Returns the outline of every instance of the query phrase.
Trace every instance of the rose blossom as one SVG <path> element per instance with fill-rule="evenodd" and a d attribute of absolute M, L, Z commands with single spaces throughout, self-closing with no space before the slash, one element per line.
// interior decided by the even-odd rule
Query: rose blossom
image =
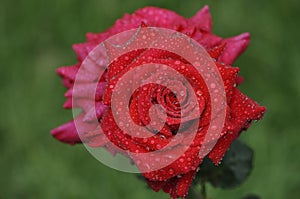
<path fill-rule="evenodd" d="M 156 191 L 161 189 L 167 193 L 173 198 L 185 197 L 202 160 L 198 155 L 203 143 L 210 121 L 212 102 L 206 85 L 202 77 L 192 65 L 182 57 L 170 52 L 158 49 L 141 49 L 124 54 L 110 64 L 99 79 L 90 66 L 91 73 L 86 73 L 85 78 L 92 80 L 98 80 L 94 101 L 86 98 L 93 90 L 93 85 L 86 83 L 79 84 L 74 92 L 74 83 L 80 67 L 84 60 L 95 47 L 113 35 L 142 26 L 159 27 L 170 29 L 186 34 L 204 47 L 213 60 L 222 78 L 226 95 L 226 115 L 225 122 L 221 135 L 213 149 L 209 152 L 208 156 L 215 164 L 219 163 L 232 142 L 238 137 L 241 132 L 249 127 L 252 121 L 261 119 L 266 109 L 260 106 L 241 92 L 237 87 L 242 81 L 238 75 L 239 69 L 231 66 L 235 59 L 247 48 L 250 38 L 248 32 L 235 37 L 224 39 L 211 33 L 211 17 L 207 5 L 189 20 L 171 11 L 159 8 L 149 7 L 141 9 L 130 15 L 126 15 L 117 21 L 113 27 L 102 33 L 97 34 L 87 33 L 87 43 L 75 44 L 73 48 L 78 58 L 78 64 L 59 68 L 56 72 L 63 78 L 63 83 L 68 89 L 65 95 L 67 100 L 63 108 L 79 108 L 83 111 L 72 121 L 52 130 L 52 135 L 57 139 L 63 142 L 72 144 L 85 142 L 92 147 L 105 147 L 112 152 L 119 152 L 132 159 L 143 173 L 149 186 Z M 146 139 L 126 131 L 120 127 L 120 122 L 126 122 L 126 118 L 121 117 L 116 120 L 111 102 L 115 88 L 118 82 L 125 74 L 138 68 L 142 64 L 163 64 L 177 71 L 184 76 L 184 79 L 168 76 L 168 81 L 164 87 L 158 83 L 146 84 L 134 90 L 129 102 L 129 114 L 136 125 L 145 126 L 152 135 Z M 190 130 L 196 128 L 196 134 L 193 140 L 174 162 L 162 168 L 146 171 L 139 165 L 141 160 L 144 163 L 151 160 L 142 160 L 129 154 L 129 152 L 145 153 L 159 150 L 172 141 L 174 141 L 171 153 L 177 153 L 176 149 L 180 148 L 188 138 Z M 163 77 L 165 73 L 148 68 L 142 73 L 134 74 L 132 78 L 137 79 L 139 75 L 144 74 L 146 80 L 156 80 Z M 166 121 L 159 127 L 153 125 L 148 126 L 151 120 L 160 121 Z M 99 122 L 102 131 L 95 130 L 94 120 Z M 150 108 L 156 104 L 162 105 L 164 112 L 158 107 Z M 178 142 L 173 138 L 178 135 L 182 135 Z M 192 93 L 198 93 L 195 98 L 189 97 Z M 197 117 L 196 112 L 201 114 L 198 122 Z M 95 109 L 96 118 L 92 117 Z"/>

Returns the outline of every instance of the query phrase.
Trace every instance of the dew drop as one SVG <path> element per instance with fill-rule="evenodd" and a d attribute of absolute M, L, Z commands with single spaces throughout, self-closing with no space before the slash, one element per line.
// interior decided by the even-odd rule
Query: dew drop
<path fill-rule="evenodd" d="M 147 137 L 146 139 L 145 137 L 143 140 L 144 143 L 147 143 L 148 141 Z"/>
<path fill-rule="evenodd" d="M 215 83 L 211 83 L 210 86 L 212 89 L 216 88 L 216 84 Z"/>
<path fill-rule="evenodd" d="M 174 170 L 173 169 L 169 169 L 168 173 L 171 175 L 174 174 Z"/>

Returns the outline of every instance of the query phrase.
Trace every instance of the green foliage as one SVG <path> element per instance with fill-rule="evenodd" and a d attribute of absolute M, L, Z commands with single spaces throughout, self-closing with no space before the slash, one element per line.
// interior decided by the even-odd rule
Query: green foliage
<path fill-rule="evenodd" d="M 248 195 L 242 198 L 243 199 L 260 199 L 260 197 L 256 195 L 251 195 L 253 194 L 249 195 Z"/>
<path fill-rule="evenodd" d="M 198 181 L 204 183 L 202 182 L 207 182 L 211 183 L 215 187 L 219 187 L 225 189 L 233 188 L 242 184 L 246 180 L 250 173 L 252 169 L 253 159 L 253 153 L 252 149 L 242 142 L 238 140 L 234 141 L 224 157 L 224 158 L 219 166 L 214 165 L 207 157 L 200 166 L 201 172 L 197 173 Z"/>

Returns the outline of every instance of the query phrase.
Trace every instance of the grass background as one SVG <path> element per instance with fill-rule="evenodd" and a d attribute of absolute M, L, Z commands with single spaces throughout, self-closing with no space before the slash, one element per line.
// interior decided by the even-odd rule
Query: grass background
<path fill-rule="evenodd" d="M 208 193 L 212 199 L 237 199 L 248 193 L 255 193 L 267 199 L 297 198 L 300 194 L 299 127 L 300 109 L 300 67 L 299 63 L 300 5 L 299 0 L 267 0 L 263 1 L 255 0 L 184 0 L 163 0 L 91 0 L 87 1 L 79 0 L 0 0 L 0 105 L 1 109 L 0 132 L 0 199 L 28 198 L 33 199 L 78 198 L 101 199 L 99 198 L 148 199 L 154 198 L 165 199 L 169 197 L 165 194 L 152 192 L 132 174 L 128 174 L 116 171 L 101 164 L 88 153 L 83 146 L 70 146 L 61 144 L 52 138 L 49 133 L 50 129 L 72 118 L 71 111 L 62 110 L 64 88 L 53 70 L 62 65 L 69 65 L 76 62 L 76 58 L 71 48 L 72 43 L 84 42 L 86 32 L 101 32 L 109 27 L 126 12 L 132 13 L 136 9 L 149 5 L 171 9 L 186 17 L 190 17 L 205 4 L 210 5 L 214 23 L 214 33 L 226 37 L 249 31 L 253 37 L 249 50 L 234 64 L 241 68 L 241 73 L 246 80 L 241 89 L 247 94 L 268 108 L 265 118 L 251 127 L 242 137 L 255 151 L 255 167 L 251 176 L 241 187 L 227 191 L 209 188 Z"/>

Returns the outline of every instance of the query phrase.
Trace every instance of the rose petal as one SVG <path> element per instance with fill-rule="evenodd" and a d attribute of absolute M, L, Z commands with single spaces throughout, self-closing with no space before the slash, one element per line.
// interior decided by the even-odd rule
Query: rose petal
<path fill-rule="evenodd" d="M 196 27 L 202 30 L 209 32 L 211 32 L 212 26 L 212 21 L 210 13 L 209 8 L 208 6 L 204 6 L 196 15 L 189 19 L 190 24 L 192 24 L 196 25 Z"/>
<path fill-rule="evenodd" d="M 237 57 L 245 51 L 249 44 L 250 40 L 250 34 L 248 33 L 243 33 L 243 34 L 223 40 L 222 43 L 225 43 L 226 45 L 224 50 L 222 54 L 219 58 L 218 60 L 219 62 L 223 62 L 226 64 L 230 65 L 235 61 Z"/>
<path fill-rule="evenodd" d="M 56 128 L 51 131 L 52 136 L 56 138 L 58 140 L 62 142 L 71 144 L 72 145 L 77 143 L 81 143 L 81 140 L 78 134 L 73 120 L 60 126 Z"/>
<path fill-rule="evenodd" d="M 225 126 L 223 131 L 228 131 L 217 143 L 214 147 L 212 151 L 210 152 L 209 157 L 215 164 L 218 164 L 225 154 L 231 144 L 238 136 L 242 130 L 246 130 L 249 126 L 250 123 L 254 120 L 258 120 L 262 118 L 266 110 L 266 108 L 258 105 L 257 103 L 242 93 L 235 87 L 233 97 L 229 106 L 231 107 L 230 116 L 230 121 L 227 117 L 227 122 Z"/>

